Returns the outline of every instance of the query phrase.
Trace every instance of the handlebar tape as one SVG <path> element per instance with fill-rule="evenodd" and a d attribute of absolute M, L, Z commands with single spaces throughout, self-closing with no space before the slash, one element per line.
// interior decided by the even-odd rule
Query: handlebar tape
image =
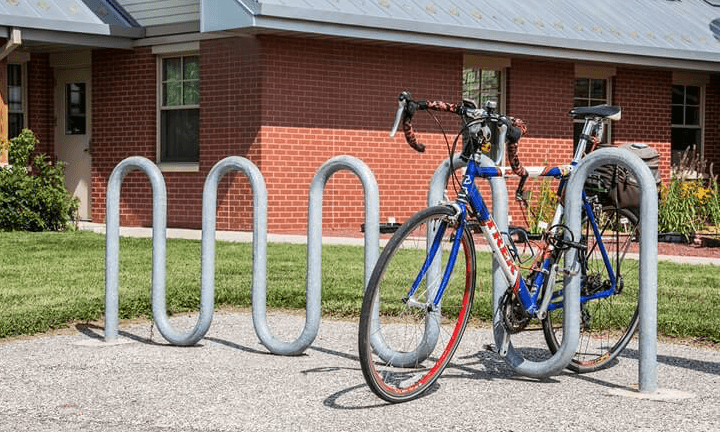
<path fill-rule="evenodd" d="M 431 110 L 451 112 L 457 113 L 459 108 L 458 104 L 453 104 L 440 101 L 431 101 L 421 100 L 415 101 L 409 100 L 407 111 L 403 123 L 403 130 L 407 143 L 415 150 L 421 153 L 425 151 L 426 146 L 422 143 L 418 142 L 415 132 L 412 125 L 412 117 L 416 110 Z"/>
<path fill-rule="evenodd" d="M 518 156 L 518 145 L 519 139 L 528 131 L 525 122 L 519 119 L 514 119 L 510 122 L 506 123 L 508 127 L 507 137 L 508 141 L 507 152 L 508 150 L 508 160 L 513 173 L 522 177 L 527 177 L 528 173 L 524 166 L 521 163 Z"/>

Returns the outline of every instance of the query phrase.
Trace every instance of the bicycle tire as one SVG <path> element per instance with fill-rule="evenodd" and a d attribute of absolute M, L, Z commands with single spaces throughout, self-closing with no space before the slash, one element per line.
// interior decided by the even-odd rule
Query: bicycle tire
<path fill-rule="evenodd" d="M 603 208 L 598 224 L 608 255 L 619 278 L 620 291 L 607 297 L 590 300 L 581 304 L 581 325 L 578 349 L 568 366 L 570 370 L 579 373 L 593 372 L 608 367 L 625 348 L 637 330 L 639 293 L 638 286 L 638 260 L 624 260 L 631 243 L 639 240 L 640 231 L 637 216 L 630 210 L 609 206 Z M 582 294 L 587 294 L 603 283 L 608 283 L 608 276 L 597 246 L 593 245 L 594 236 L 588 224 L 584 224 L 585 238 L 591 239 L 587 252 L 582 262 L 584 278 L 581 287 Z M 548 312 L 541 324 L 547 345 L 553 354 L 558 351 L 562 338 L 562 308 Z M 562 289 L 563 280 L 560 275 L 555 284 L 555 291 Z"/>
<path fill-rule="evenodd" d="M 443 237 L 443 246 L 437 252 L 443 262 L 434 261 L 441 269 L 431 270 L 418 287 L 418 302 L 427 303 L 428 291 L 433 291 L 446 267 L 450 246 L 458 230 L 452 221 L 457 210 L 446 206 L 435 206 L 419 211 L 404 223 L 388 242 L 376 264 L 364 296 L 360 319 L 358 345 L 363 375 L 371 390 L 382 399 L 392 403 L 404 402 L 417 398 L 432 387 L 449 363 L 461 339 L 468 322 L 474 298 L 476 261 L 474 245 L 470 231 L 466 229 L 462 231 L 461 245 L 451 277 L 444 292 L 439 310 L 430 312 L 426 307 L 410 306 L 403 300 L 427 257 L 427 230 L 442 223 L 447 224 Z"/>

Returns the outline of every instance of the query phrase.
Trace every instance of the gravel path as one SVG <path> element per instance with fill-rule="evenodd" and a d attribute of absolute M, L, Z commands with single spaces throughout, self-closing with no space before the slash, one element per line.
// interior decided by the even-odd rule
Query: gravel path
<path fill-rule="evenodd" d="M 364 383 L 357 356 L 357 323 L 325 320 L 314 343 L 301 357 L 272 356 L 257 341 L 249 313 L 217 313 L 207 337 L 195 347 L 170 347 L 148 323 L 121 328 L 122 344 L 110 345 L 102 341 L 103 329 L 80 324 L 72 334 L 48 336 L 0 344 L 0 405 L 0 431 L 284 431 L 299 430 L 372 431 L 376 430 L 581 431 L 707 431 L 720 430 L 720 351 L 673 344 L 659 344 L 658 351 L 660 393 L 693 397 L 653 400 L 613 395 L 613 390 L 625 390 L 638 380 L 637 344 L 631 345 L 612 368 L 583 376 L 567 373 L 541 381 L 517 376 L 497 355 L 482 348 L 492 340 L 490 329 L 471 329 L 467 333 L 454 360 L 432 392 L 417 400 L 399 405 L 388 405 L 373 395 Z M 305 318 L 292 315 L 277 315 L 270 318 L 272 328 L 288 338 L 301 329 Z M 515 343 L 528 357 L 545 354 L 540 335 L 529 333 Z M 191 327 L 195 317 L 184 316 L 173 319 L 180 326 Z"/>

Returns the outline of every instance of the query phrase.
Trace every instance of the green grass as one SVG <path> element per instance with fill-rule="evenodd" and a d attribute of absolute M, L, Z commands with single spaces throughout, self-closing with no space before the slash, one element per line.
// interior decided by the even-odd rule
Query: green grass
<path fill-rule="evenodd" d="M 67 326 L 73 321 L 102 319 L 104 307 L 104 235 L 78 231 L 61 233 L 1 232 L 0 237 L 1 262 L 0 269 L 0 337 L 31 334 Z M 716 266 L 676 264 L 661 262 L 659 266 L 658 331 L 661 335 L 720 342 L 720 269 Z M 347 246 L 325 246 L 323 250 L 323 276 L 322 309 L 325 316 L 358 318 L 362 299 L 363 271 L 363 248 Z M 120 318 L 151 317 L 151 261 L 152 245 L 150 239 L 122 238 L 120 250 Z M 306 245 L 269 244 L 267 270 L 268 308 L 304 309 L 306 282 Z M 167 305 L 169 313 L 197 310 L 199 302 L 200 241 L 170 239 L 167 243 Z M 248 243 L 217 242 L 216 253 L 215 304 L 219 306 L 250 307 L 252 245 Z M 478 289 L 473 316 L 483 320 L 490 320 L 490 254 L 478 253 Z"/>

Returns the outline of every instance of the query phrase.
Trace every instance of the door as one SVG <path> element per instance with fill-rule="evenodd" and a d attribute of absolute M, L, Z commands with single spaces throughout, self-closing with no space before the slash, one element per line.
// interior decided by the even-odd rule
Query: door
<path fill-rule="evenodd" d="M 65 183 L 67 188 L 72 194 L 80 199 L 78 214 L 79 220 L 91 220 L 91 214 L 91 79 L 91 72 L 89 67 L 79 69 L 55 69 L 56 82 L 55 95 L 55 147 L 58 158 L 65 163 Z"/>

